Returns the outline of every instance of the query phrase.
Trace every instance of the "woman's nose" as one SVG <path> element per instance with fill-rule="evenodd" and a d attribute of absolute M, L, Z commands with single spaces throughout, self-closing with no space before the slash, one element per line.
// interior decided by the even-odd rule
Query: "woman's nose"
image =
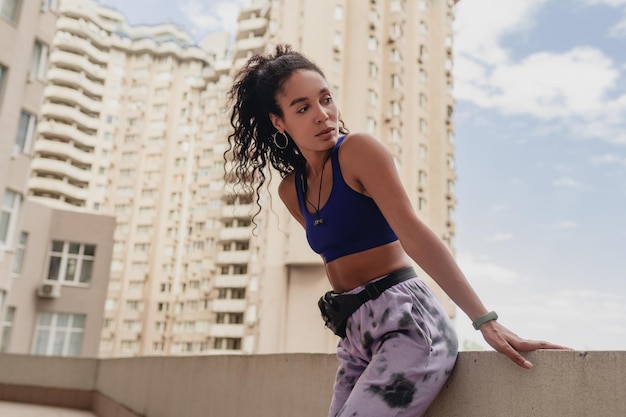
<path fill-rule="evenodd" d="M 319 108 L 316 121 L 318 123 L 328 120 L 329 118 L 328 112 L 321 106 L 319 106 Z"/>

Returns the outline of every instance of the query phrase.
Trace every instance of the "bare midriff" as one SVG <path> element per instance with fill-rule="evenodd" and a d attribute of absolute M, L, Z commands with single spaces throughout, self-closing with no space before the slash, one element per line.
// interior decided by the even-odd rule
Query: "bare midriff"
<path fill-rule="evenodd" d="M 351 290 L 372 280 L 388 274 L 398 269 L 412 265 L 410 259 L 402 247 L 399 241 L 395 241 L 388 244 L 364 251 L 344 256 L 326 264 L 326 270 L 331 286 L 335 292 L 339 293 Z"/>

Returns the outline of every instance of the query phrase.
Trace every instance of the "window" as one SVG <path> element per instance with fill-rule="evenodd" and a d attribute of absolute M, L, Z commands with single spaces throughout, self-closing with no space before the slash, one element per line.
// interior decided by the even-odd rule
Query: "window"
<path fill-rule="evenodd" d="M 450 170 L 454 170 L 455 164 L 454 156 L 450 154 L 448 154 L 446 160 L 447 158 L 447 165 Z"/>
<path fill-rule="evenodd" d="M 38 316 L 35 332 L 35 339 L 32 351 L 33 355 L 64 356 L 79 356 L 81 352 L 83 332 L 85 321 L 85 314 L 78 314 L 41 312 Z"/>
<path fill-rule="evenodd" d="M 121 349 L 124 353 L 136 353 L 138 349 L 138 344 L 137 340 L 122 340 L 120 345 Z"/>
<path fill-rule="evenodd" d="M 402 87 L 402 82 L 401 77 L 397 74 L 392 74 L 391 79 L 391 85 L 393 89 L 401 89 Z"/>
<path fill-rule="evenodd" d="M 28 236 L 27 232 L 21 231 L 19 239 L 16 249 L 13 268 L 13 274 L 17 274 L 21 273 L 23 262 L 24 253 L 26 248 L 26 244 Z"/>
<path fill-rule="evenodd" d="M 22 152 L 27 153 L 30 151 L 31 145 L 33 141 L 33 137 L 35 132 L 36 116 L 26 111 L 22 110 L 19 121 L 17 134 L 15 141 L 15 148 L 16 152 Z"/>
<path fill-rule="evenodd" d="M 334 18 L 337 20 L 343 20 L 344 14 L 343 7 L 339 5 L 336 5 L 334 11 Z"/>
<path fill-rule="evenodd" d="M 21 200 L 21 195 L 18 193 L 7 189 L 5 192 L 2 206 L 2 210 L 0 214 L 0 246 L 8 246 L 12 239 L 13 230 L 17 220 L 17 216 Z"/>
<path fill-rule="evenodd" d="M 0 0 L 0 16 L 10 20 L 11 21 L 16 22 L 18 12 L 19 0 Z"/>
<path fill-rule="evenodd" d="M 42 0 L 41 11 L 43 12 L 52 11 L 50 12 L 55 12 L 58 10 L 59 0 Z"/>
<path fill-rule="evenodd" d="M 221 324 L 243 324 L 243 313 L 238 312 L 234 312 L 228 313 L 220 312 L 222 313 L 217 313 L 216 319 L 216 323 Z"/>
<path fill-rule="evenodd" d="M 2 331 L 0 343 L 0 352 L 7 352 L 9 345 L 11 337 L 16 308 L 13 306 L 8 306 L 2 323 Z"/>
<path fill-rule="evenodd" d="M 376 78 L 378 74 L 378 67 L 375 63 L 371 62 L 370 61 L 368 66 L 369 70 L 369 76 L 372 78 Z"/>
<path fill-rule="evenodd" d="M 418 153 L 420 158 L 422 159 L 426 159 L 427 155 L 427 148 L 424 144 L 420 144 L 419 146 Z"/>
<path fill-rule="evenodd" d="M 427 184 L 427 174 L 425 171 L 421 170 L 419 170 L 418 175 L 418 184 L 423 187 L 424 186 Z"/>
<path fill-rule="evenodd" d="M 428 125 L 426 119 L 422 118 L 420 118 L 419 121 L 419 131 L 422 133 L 427 133 L 428 131 Z"/>
<path fill-rule="evenodd" d="M 375 134 L 376 129 L 377 127 L 376 120 L 373 118 L 368 116 L 366 119 L 366 131 L 371 134 Z"/>
<path fill-rule="evenodd" d="M 214 339 L 214 349 L 239 350 L 241 349 L 241 338 L 221 338 L 219 337 Z"/>
<path fill-rule="evenodd" d="M 234 299 L 244 299 L 245 297 L 246 292 L 245 288 L 232 288 L 231 291 L 231 298 Z"/>
<path fill-rule="evenodd" d="M 42 81 L 45 79 L 45 75 L 47 67 L 48 50 L 48 46 L 36 39 L 33 49 L 31 61 L 30 76 L 31 79 L 36 79 Z"/>
<path fill-rule="evenodd" d="M 449 180 L 451 179 L 447 180 L 447 191 L 450 196 L 454 195 L 455 189 L 455 184 L 454 180 Z"/>
<path fill-rule="evenodd" d="M 75 283 L 87 284 L 91 281 L 96 245 L 72 242 L 52 241 L 47 279 L 50 280 Z"/>
<path fill-rule="evenodd" d="M 376 51 L 378 48 L 378 41 L 375 36 L 370 36 L 368 40 L 368 49 L 372 51 Z"/>
<path fill-rule="evenodd" d="M 3 92 L 4 80 L 8 71 L 6 67 L 0 64 L 0 98 Z"/>

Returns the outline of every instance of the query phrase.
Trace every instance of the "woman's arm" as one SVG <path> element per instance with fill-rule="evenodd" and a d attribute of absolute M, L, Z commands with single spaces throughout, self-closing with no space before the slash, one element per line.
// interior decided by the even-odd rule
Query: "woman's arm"
<path fill-rule="evenodd" d="M 443 242 L 417 217 L 400 179 L 391 154 L 381 143 L 369 135 L 353 134 L 342 145 L 340 152 L 340 160 L 344 177 L 348 183 L 359 186 L 362 192 L 372 197 L 396 234 L 406 252 L 426 272 L 467 315 L 472 321 L 485 314 L 487 310 L 467 280 Z M 564 348 L 542 341 L 530 341 L 522 339 L 495 321 L 490 321 L 479 327 L 485 339 L 495 350 L 506 355 L 519 365 L 525 367 L 533 366 L 518 353 L 543 348 Z"/>

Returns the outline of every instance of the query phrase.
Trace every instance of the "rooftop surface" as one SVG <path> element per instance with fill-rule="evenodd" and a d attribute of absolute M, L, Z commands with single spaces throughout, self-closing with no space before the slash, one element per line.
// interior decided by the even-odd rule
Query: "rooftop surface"
<path fill-rule="evenodd" d="M 0 401 L 0 416 L 7 417 L 97 417 L 92 413 L 88 411 L 55 407 L 43 406 L 39 405 Z"/>

